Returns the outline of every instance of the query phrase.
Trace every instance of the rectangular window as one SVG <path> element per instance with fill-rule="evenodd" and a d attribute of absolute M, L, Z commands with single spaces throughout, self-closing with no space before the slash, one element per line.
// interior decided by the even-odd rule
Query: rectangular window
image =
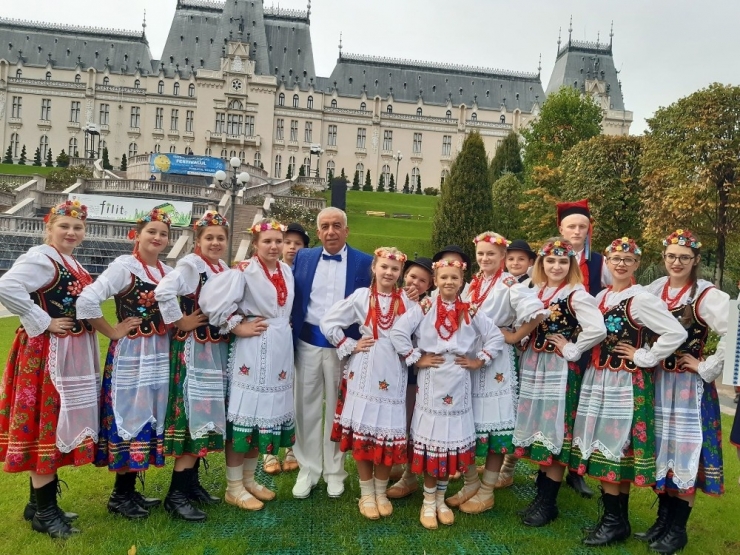
<path fill-rule="evenodd" d="M 357 135 L 357 137 L 356 148 L 360 148 L 364 149 L 366 146 L 366 128 L 358 128 Z"/>
<path fill-rule="evenodd" d="M 194 111 L 192 111 L 188 110 L 187 112 L 186 110 L 186 132 L 193 132 L 194 122 Z"/>
<path fill-rule="evenodd" d="M 47 121 L 50 120 L 51 99 L 42 99 L 41 110 L 41 120 Z"/>
<path fill-rule="evenodd" d="M 227 119 L 227 134 L 233 136 L 237 136 L 241 135 L 241 130 L 243 122 L 243 116 L 235 114 L 228 114 Z"/>
<path fill-rule="evenodd" d="M 136 106 L 131 107 L 130 119 L 130 128 L 140 128 L 140 107 Z"/>
<path fill-rule="evenodd" d="M 451 154 L 451 150 L 452 140 L 451 136 L 445 135 L 444 137 L 443 135 L 442 155 L 445 156 L 450 156 Z"/>
<path fill-rule="evenodd" d="M 297 142 L 298 125 L 298 121 L 296 120 L 291 120 L 290 137 L 290 141 L 295 142 Z"/>
<path fill-rule="evenodd" d="M 312 141 L 312 122 L 306 122 L 305 125 L 305 129 L 304 142 L 309 143 L 313 142 Z"/>
<path fill-rule="evenodd" d="M 72 101 L 71 103 L 70 118 L 69 122 L 75 123 L 79 123 L 79 120 L 81 108 L 81 102 L 77 101 Z"/>
<path fill-rule="evenodd" d="M 155 129 L 163 129 L 163 108 L 156 108 L 155 115 Z"/>
<path fill-rule="evenodd" d="M 284 121 L 281 117 L 276 120 L 276 134 L 275 139 L 280 141 L 284 140 Z"/>
<path fill-rule="evenodd" d="M 420 133 L 414 133 L 413 138 L 413 148 L 412 152 L 415 153 L 421 153 L 422 149 L 422 134 Z"/>
<path fill-rule="evenodd" d="M 337 144 L 337 126 L 335 125 L 330 125 L 328 128 L 328 145 L 331 146 L 336 146 Z"/>
<path fill-rule="evenodd" d="M 255 120 L 254 116 L 246 116 L 245 121 L 245 135 L 248 137 L 255 137 Z"/>
<path fill-rule="evenodd" d="M 171 112 L 171 122 L 170 129 L 174 131 L 178 130 L 179 110 L 177 109 L 172 109 Z"/>
<path fill-rule="evenodd" d="M 384 132 L 383 149 L 385 151 L 391 151 L 393 150 L 392 139 L 392 133 L 394 133 L 390 130 L 385 130 Z"/>
<path fill-rule="evenodd" d="M 13 96 L 12 105 L 12 118 L 22 118 L 22 97 L 18 96 Z"/>
<path fill-rule="evenodd" d="M 99 123 L 102 125 L 109 125 L 109 120 L 110 104 L 101 104 L 99 112 Z"/>
<path fill-rule="evenodd" d="M 225 129 L 225 113 L 217 113 L 216 116 L 215 127 L 214 132 L 217 133 L 223 133 Z"/>

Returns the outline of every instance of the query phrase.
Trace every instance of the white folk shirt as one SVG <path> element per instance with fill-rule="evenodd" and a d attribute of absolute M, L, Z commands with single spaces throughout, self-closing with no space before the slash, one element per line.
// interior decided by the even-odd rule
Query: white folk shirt
<path fill-rule="evenodd" d="M 324 255 L 331 256 L 324 248 L 318 263 L 313 280 L 305 322 L 318 326 L 322 318 L 333 305 L 345 298 L 345 294 L 347 270 L 347 245 L 338 253 L 342 257 L 341 261 L 323 259 Z"/>

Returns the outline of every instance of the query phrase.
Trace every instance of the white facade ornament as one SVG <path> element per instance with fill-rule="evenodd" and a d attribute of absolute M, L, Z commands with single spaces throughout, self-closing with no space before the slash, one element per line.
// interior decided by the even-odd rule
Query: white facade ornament
<path fill-rule="evenodd" d="M 235 56 L 232 62 L 231 67 L 232 71 L 240 73 L 244 71 L 244 66 L 241 57 L 237 55 L 238 56 Z"/>
<path fill-rule="evenodd" d="M 373 151 L 376 152 L 378 151 L 379 139 L 379 131 L 376 127 L 373 132 L 372 143 Z"/>

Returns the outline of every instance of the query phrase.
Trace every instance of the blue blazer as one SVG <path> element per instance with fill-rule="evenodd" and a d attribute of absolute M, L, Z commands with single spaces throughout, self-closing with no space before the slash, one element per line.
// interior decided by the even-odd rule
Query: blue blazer
<path fill-rule="evenodd" d="M 299 337 L 305 321 L 313 282 L 317 267 L 323 251 L 322 245 L 311 248 L 305 248 L 298 251 L 294 260 L 293 270 L 295 285 L 295 295 L 291 315 L 294 346 Z M 345 298 L 349 296 L 356 290 L 363 287 L 369 287 L 371 282 L 371 268 L 373 257 L 347 245 L 347 272 L 345 284 Z M 359 338 L 358 326 L 354 325 L 346 331 L 346 335 L 355 338 Z"/>

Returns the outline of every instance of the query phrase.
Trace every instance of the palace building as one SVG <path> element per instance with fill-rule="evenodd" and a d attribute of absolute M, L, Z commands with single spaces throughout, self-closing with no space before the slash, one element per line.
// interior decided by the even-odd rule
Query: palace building
<path fill-rule="evenodd" d="M 468 132 L 480 132 L 490 156 L 509 131 L 518 131 L 536 116 L 547 95 L 565 85 L 594 96 L 604 110 L 603 133 L 627 135 L 633 114 L 626 110 L 612 54 L 612 34 L 607 45 L 572 40 L 558 41 L 557 61 L 545 91 L 539 72 L 522 72 L 343 53 L 342 48 L 331 76 L 316 76 L 312 47 L 310 2 L 308 12 L 265 7 L 261 0 L 179 0 L 164 49 L 159 59 L 152 57 L 145 31 L 125 31 L 0 18 L 0 156 L 9 149 L 16 162 L 25 144 L 29 161 L 38 146 L 44 159 L 49 148 L 55 157 L 63 149 L 71 155 L 100 157 L 103 147 L 108 149 L 111 163 L 118 166 L 124 153 L 130 158 L 149 152 L 195 153 L 227 158 L 236 156 L 278 178 L 297 174 L 302 165 L 324 177 L 344 171 L 351 181 L 357 170 L 362 183 L 369 170 L 374 187 L 382 174 L 387 185 L 390 178 L 421 177 L 423 187 L 439 185 Z M 93 152 L 85 152 L 86 130 L 101 133 Z"/>

